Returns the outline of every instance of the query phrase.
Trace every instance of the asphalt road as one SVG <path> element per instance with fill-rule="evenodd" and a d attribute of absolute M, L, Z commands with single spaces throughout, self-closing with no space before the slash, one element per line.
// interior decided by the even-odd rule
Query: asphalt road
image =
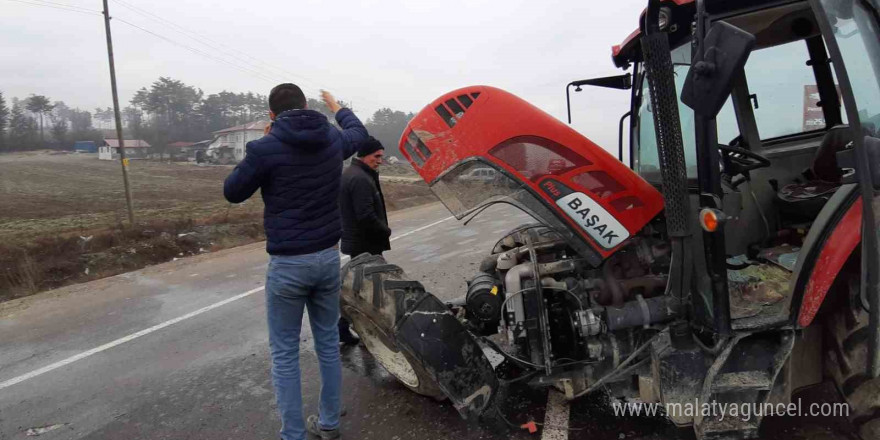
<path fill-rule="evenodd" d="M 28 438 L 67 439 L 275 439 L 280 426 L 271 385 L 262 287 L 267 259 L 262 243 L 188 258 L 117 276 L 0 304 L 0 440 Z M 426 439 L 539 438 L 524 432 L 495 432 L 465 423 L 450 405 L 412 394 L 376 364 L 362 347 L 343 347 L 344 405 L 348 414 L 341 421 L 345 439 Z M 394 213 L 390 220 L 396 238 L 386 259 L 399 265 L 441 299 L 451 299 L 464 294 L 465 280 L 476 271 L 477 263 L 503 233 L 530 218 L 510 208 L 498 207 L 487 211 L 467 226 L 460 225 L 439 203 Z M 612 439 L 635 438 L 649 439 L 689 438 L 689 433 L 677 431 L 660 419 L 616 419 L 602 406 L 600 398 L 588 398 L 571 405 L 571 438 Z M 812 421 L 782 420 L 770 433 L 771 437 L 843 439 L 840 420 Z M 302 337 L 303 388 L 306 414 L 316 412 L 319 387 L 317 364 L 307 324 Z M 546 392 L 524 390 L 514 393 L 512 421 L 522 423 L 530 417 L 542 422 Z"/>

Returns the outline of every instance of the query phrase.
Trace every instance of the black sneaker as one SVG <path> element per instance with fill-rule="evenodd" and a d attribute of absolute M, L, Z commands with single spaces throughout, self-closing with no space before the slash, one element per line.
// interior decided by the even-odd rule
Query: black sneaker
<path fill-rule="evenodd" d="M 320 425 L 318 415 L 310 415 L 306 421 L 306 428 L 307 432 L 323 440 L 341 439 L 341 436 L 338 428 L 330 430 L 323 429 Z"/>

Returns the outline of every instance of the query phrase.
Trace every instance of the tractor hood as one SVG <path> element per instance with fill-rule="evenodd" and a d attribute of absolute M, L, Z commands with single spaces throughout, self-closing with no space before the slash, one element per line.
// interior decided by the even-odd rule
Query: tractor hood
<path fill-rule="evenodd" d="M 400 150 L 447 208 L 459 219 L 488 205 L 496 203 L 513 204 L 561 233 L 591 265 L 598 266 L 659 213 L 663 206 L 662 194 L 603 149 L 558 120 L 521 99 L 500 89 L 484 86 L 473 86 L 451 92 L 434 101 L 411 120 L 404 132 L 399 144 Z"/>

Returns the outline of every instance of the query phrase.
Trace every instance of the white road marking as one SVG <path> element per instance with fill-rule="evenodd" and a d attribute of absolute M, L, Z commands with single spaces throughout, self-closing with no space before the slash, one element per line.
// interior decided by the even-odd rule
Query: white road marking
<path fill-rule="evenodd" d="M 259 287 L 224 300 L 199 309 L 181 316 L 129 335 L 62 360 L 31 372 L 0 383 L 0 390 L 36 377 L 62 367 L 138 338 L 162 329 L 180 322 L 241 299 L 255 293 L 263 290 L 264 286 Z"/>
<path fill-rule="evenodd" d="M 549 390 L 544 423 L 541 440 L 564 440 L 568 439 L 569 430 L 569 413 L 570 407 L 563 394 L 552 388 Z"/>
<path fill-rule="evenodd" d="M 264 290 L 265 286 L 261 286 L 199 309 L 181 316 L 137 332 L 75 355 L 38 369 L 0 383 L 0 390 L 34 378 L 60 368 L 144 336 L 225 305 L 239 300 Z M 443 219 L 391 238 L 391 242 L 437 225 L 454 217 L 448 217 Z M 347 260 L 349 256 L 345 255 L 340 257 L 340 262 Z"/>
<path fill-rule="evenodd" d="M 413 230 L 391 238 L 389 241 L 393 241 L 410 235 L 424 230 L 437 225 L 451 219 L 455 217 L 451 216 L 440 220 L 418 228 Z"/>

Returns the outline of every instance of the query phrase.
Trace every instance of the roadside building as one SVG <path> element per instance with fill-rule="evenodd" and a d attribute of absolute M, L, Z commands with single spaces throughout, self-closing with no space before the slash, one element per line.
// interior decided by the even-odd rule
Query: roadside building
<path fill-rule="evenodd" d="M 78 153 L 98 153 L 98 147 L 94 141 L 75 141 L 73 150 Z"/>
<path fill-rule="evenodd" d="M 213 142 L 210 139 L 197 142 L 190 142 L 178 141 L 167 145 L 167 152 L 173 161 L 194 161 L 201 162 L 198 160 L 200 156 L 204 161 L 204 154 L 208 147 Z"/>
<path fill-rule="evenodd" d="M 127 158 L 134 159 L 140 159 L 148 157 L 150 152 L 150 144 L 143 140 L 133 139 L 127 139 L 123 142 Z M 98 158 L 102 160 L 113 160 L 119 158 L 119 139 L 104 139 L 104 144 L 98 149 Z"/>
<path fill-rule="evenodd" d="M 258 121 L 236 126 L 213 132 L 214 139 L 207 149 L 207 154 L 210 159 L 216 162 L 225 163 L 233 163 L 243 159 L 247 142 L 261 138 L 264 134 L 264 129 L 270 122 L 265 120 Z"/>

